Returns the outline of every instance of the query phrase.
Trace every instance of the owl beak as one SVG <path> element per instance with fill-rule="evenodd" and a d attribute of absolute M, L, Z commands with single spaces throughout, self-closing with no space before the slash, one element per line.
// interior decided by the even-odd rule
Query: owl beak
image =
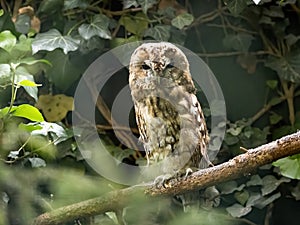
<path fill-rule="evenodd" d="M 152 65 L 152 67 L 155 72 L 159 72 L 163 71 L 165 67 L 165 63 L 161 62 L 158 62 L 154 61 Z"/>

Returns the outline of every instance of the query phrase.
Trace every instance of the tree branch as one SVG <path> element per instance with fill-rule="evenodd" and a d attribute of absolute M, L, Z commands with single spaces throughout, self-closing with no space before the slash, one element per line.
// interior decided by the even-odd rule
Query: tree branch
<path fill-rule="evenodd" d="M 300 153 L 300 131 L 272 142 L 247 151 L 245 154 L 242 154 L 222 164 L 195 172 L 185 178 L 169 179 L 163 186 L 157 187 L 157 185 L 150 184 L 138 185 L 120 190 L 110 192 L 103 196 L 67 206 L 43 214 L 37 217 L 33 223 L 33 225 L 55 225 L 78 218 L 96 215 L 109 211 L 115 211 L 126 206 L 132 197 L 139 193 L 145 193 L 150 196 L 173 195 L 207 187 L 253 173 L 259 167 L 279 159 L 285 157 Z"/>

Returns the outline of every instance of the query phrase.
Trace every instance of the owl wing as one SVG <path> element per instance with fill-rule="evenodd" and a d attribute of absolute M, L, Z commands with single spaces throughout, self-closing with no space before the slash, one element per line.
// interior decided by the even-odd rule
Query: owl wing
<path fill-rule="evenodd" d="M 143 112 L 143 108 L 138 105 L 135 105 L 135 108 L 136 120 L 140 135 L 140 141 L 143 143 L 147 143 L 148 139 L 147 129 L 146 125 L 147 125 L 144 117 L 145 113 Z M 138 102 L 137 104 L 139 104 Z"/>
<path fill-rule="evenodd" d="M 202 157 L 199 168 L 207 168 L 211 163 L 208 156 L 207 152 L 207 148 L 209 141 L 209 137 L 207 128 L 203 112 L 200 104 L 197 98 L 194 94 L 191 94 L 191 112 L 194 116 L 194 117 L 196 124 L 196 132 L 199 140 L 198 147 L 202 156 Z"/>

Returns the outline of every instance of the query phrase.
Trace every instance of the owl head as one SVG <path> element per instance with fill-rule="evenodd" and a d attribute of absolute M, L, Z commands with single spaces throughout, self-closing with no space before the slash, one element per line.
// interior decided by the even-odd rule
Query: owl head
<path fill-rule="evenodd" d="M 145 43 L 138 47 L 133 53 L 131 57 L 129 68 L 130 75 L 129 78 L 129 84 L 133 85 L 136 83 L 140 83 L 143 78 L 145 82 L 149 78 L 164 78 L 169 80 L 175 84 L 181 86 L 185 86 L 189 89 L 193 89 L 189 91 L 194 91 L 194 86 L 192 80 L 189 69 L 189 64 L 187 59 L 185 55 L 179 48 L 172 44 L 167 42 L 159 42 L 155 43 L 151 42 L 149 43 Z"/>

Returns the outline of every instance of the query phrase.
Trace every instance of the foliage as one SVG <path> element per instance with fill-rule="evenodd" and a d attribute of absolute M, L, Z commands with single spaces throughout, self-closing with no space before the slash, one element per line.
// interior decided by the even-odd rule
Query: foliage
<path fill-rule="evenodd" d="M 300 113 L 297 109 L 300 77 L 299 20 L 300 5 L 297 0 L 274 1 L 263 1 L 257 6 L 252 1 L 238 0 L 211 1 L 206 5 L 200 1 L 136 0 L 108 1 L 76 0 L 8 1 L 1 1 L 0 19 L 0 130 L 0 190 L 2 194 L 1 206 L 6 209 L 8 215 L 12 215 L 11 205 L 15 208 L 17 217 L 7 217 L 0 211 L 0 224 L 13 224 L 18 220 L 28 224 L 33 217 L 47 210 L 99 195 L 112 187 L 121 188 L 100 177 L 85 163 L 75 140 L 76 135 L 90 135 L 79 133 L 73 133 L 69 118 L 73 108 L 73 98 L 74 88 L 86 69 L 98 56 L 115 47 L 127 43 L 142 40 L 168 41 L 189 47 L 205 59 L 216 74 L 219 69 L 214 67 L 215 57 L 226 57 L 236 60 L 228 66 L 224 58 L 219 59 L 240 79 L 235 81 L 226 78 L 230 89 L 234 86 L 247 86 L 246 76 L 252 76 L 256 84 L 263 86 L 263 93 L 259 93 L 261 110 L 254 107 L 255 102 L 247 102 L 250 117 L 241 113 L 234 119 L 230 118 L 236 107 L 238 112 L 248 97 L 246 92 L 238 102 L 234 102 L 234 107 L 228 109 L 227 129 L 223 145 L 215 164 L 225 161 L 242 152 L 300 129 Z M 234 223 L 263 224 L 276 200 L 288 196 L 299 201 L 300 183 L 300 154 L 276 161 L 271 165 L 259 169 L 256 174 L 250 174 L 241 179 L 218 185 L 221 201 L 218 210 L 204 211 L 200 214 L 190 215 L 180 213 L 179 208 L 167 202 L 159 201 L 168 211 L 144 200 L 137 199 L 133 210 L 124 211 L 124 218 L 132 224 L 141 224 L 143 220 L 151 224 L 191 224 L 203 220 L 203 224 Z M 100 119 L 98 128 L 106 147 L 117 160 L 141 166 L 144 162 L 142 154 L 115 141 L 110 122 Z M 111 224 L 117 221 L 117 216 L 113 212 L 94 217 L 94 224 L 100 223 Z M 110 89 L 118 91 L 118 84 L 113 85 Z M 223 73 L 219 77 L 221 81 L 227 74 Z M 206 115 L 209 119 L 210 110 L 206 109 Z M 78 223 L 89 220 L 82 217 Z M 112 101 L 112 93 L 106 101 Z M 236 71 L 237 65 L 244 70 Z M 55 171 L 50 168 L 54 166 L 59 168 Z M 230 100 L 230 92 L 225 98 Z M 243 72 L 251 74 L 243 76 Z"/>

